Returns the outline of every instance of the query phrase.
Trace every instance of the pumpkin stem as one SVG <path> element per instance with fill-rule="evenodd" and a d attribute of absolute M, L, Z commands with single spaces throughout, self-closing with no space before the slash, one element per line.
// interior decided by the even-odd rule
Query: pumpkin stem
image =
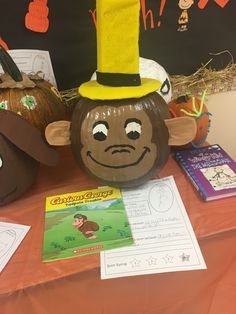
<path fill-rule="evenodd" d="M 9 74 L 14 81 L 19 82 L 23 80 L 22 74 L 21 73 L 19 69 L 11 57 L 1 44 L 0 45 L 0 63 L 2 66 L 4 73 L 5 73 Z"/>

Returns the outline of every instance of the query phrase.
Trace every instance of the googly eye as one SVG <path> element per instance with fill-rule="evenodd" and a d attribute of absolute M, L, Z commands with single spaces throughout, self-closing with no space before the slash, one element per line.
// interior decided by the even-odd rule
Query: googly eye
<path fill-rule="evenodd" d="M 107 122 L 105 122 L 101 121 L 103 122 L 98 122 L 94 124 L 93 129 L 93 135 L 94 139 L 99 141 L 103 141 L 107 138 L 108 132 L 109 127 L 108 126 Z"/>
<path fill-rule="evenodd" d="M 0 169 L 3 165 L 3 161 L 0 155 Z"/>
<path fill-rule="evenodd" d="M 127 135 L 127 136 L 129 139 L 133 139 L 134 140 L 139 138 L 141 133 L 141 123 L 135 121 L 131 121 L 126 124 L 125 131 Z"/>

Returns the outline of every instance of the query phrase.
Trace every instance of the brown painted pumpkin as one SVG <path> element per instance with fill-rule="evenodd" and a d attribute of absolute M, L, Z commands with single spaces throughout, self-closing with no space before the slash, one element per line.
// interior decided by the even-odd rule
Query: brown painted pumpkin
<path fill-rule="evenodd" d="M 156 173 L 163 166 L 167 159 L 169 153 L 168 138 L 168 130 L 163 120 L 170 118 L 167 106 L 160 96 L 153 94 L 137 99 L 129 99 L 106 101 L 95 101 L 84 98 L 82 98 L 76 107 L 72 116 L 71 135 L 71 142 L 73 153 L 81 168 L 92 175 L 111 185 L 117 184 L 122 186 L 139 184 L 145 181 Z"/>
<path fill-rule="evenodd" d="M 193 140 L 188 144 L 183 147 L 189 146 L 198 147 L 203 146 L 206 141 L 209 132 L 210 124 L 210 119 L 211 113 L 209 113 L 207 108 L 205 104 L 204 105 L 204 100 L 206 92 L 205 91 L 200 99 L 194 97 L 190 97 L 187 95 L 181 96 L 174 100 L 169 103 L 168 107 L 172 117 L 190 116 L 195 118 L 197 126 L 197 131 L 195 136 Z"/>
<path fill-rule="evenodd" d="M 46 142 L 40 131 L 24 118 L 15 113 L 8 110 L 0 110 L 0 206 L 10 203 L 18 198 L 29 189 L 36 179 L 40 162 L 49 166 L 55 166 L 58 160 L 58 154 L 55 149 L 49 146 Z"/>
<path fill-rule="evenodd" d="M 20 72 L 18 68 L 8 53 L 0 45 L 0 62 L 5 73 L 0 76 L 0 110 L 3 109 L 9 110 L 17 113 L 21 115 L 39 129 L 44 132 L 46 125 L 53 121 L 59 120 L 65 118 L 65 108 L 60 95 L 56 88 L 53 85 L 36 75 L 32 76 L 27 75 L 24 73 Z"/>
<path fill-rule="evenodd" d="M 111 185 L 127 187 L 142 184 L 153 176 L 156 175 L 166 162 L 170 151 L 169 145 L 176 144 L 182 145 L 192 139 L 195 134 L 195 123 L 194 119 L 188 117 L 171 119 L 167 104 L 164 100 L 158 93 L 154 92 L 147 95 L 141 98 L 137 98 L 116 100 L 92 100 L 82 97 L 76 106 L 73 113 L 71 125 L 69 121 L 57 121 L 47 126 L 45 134 L 49 144 L 56 145 L 62 145 L 71 144 L 72 150 L 79 165 L 86 172 L 105 183 Z M 187 132 L 182 132 L 185 127 Z"/>

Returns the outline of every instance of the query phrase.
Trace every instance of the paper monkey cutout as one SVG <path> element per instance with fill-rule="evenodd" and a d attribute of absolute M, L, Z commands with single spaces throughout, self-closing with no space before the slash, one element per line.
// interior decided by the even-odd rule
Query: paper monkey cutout
<path fill-rule="evenodd" d="M 39 162 L 49 166 L 55 166 L 58 160 L 58 153 L 46 143 L 38 129 L 37 129 L 22 117 L 15 113 L 7 110 L 0 110 L 0 206 L 7 204 L 21 196 L 26 191 L 27 191 L 36 179 Z"/>

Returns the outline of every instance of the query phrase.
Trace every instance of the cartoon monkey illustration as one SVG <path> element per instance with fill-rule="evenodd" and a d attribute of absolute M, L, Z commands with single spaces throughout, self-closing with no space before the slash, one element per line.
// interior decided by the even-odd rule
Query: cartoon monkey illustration
<path fill-rule="evenodd" d="M 87 216 L 81 214 L 77 214 L 75 215 L 74 216 L 74 220 L 72 224 L 72 225 L 80 231 L 86 238 L 91 239 L 96 239 L 97 237 L 97 236 L 93 234 L 93 232 L 99 230 L 99 227 L 97 223 L 92 221 L 88 221 L 87 218 Z"/>
<path fill-rule="evenodd" d="M 178 22 L 179 26 L 178 31 L 187 31 L 188 18 L 188 14 L 187 10 L 193 5 L 194 1 L 192 0 L 179 0 L 178 4 L 179 8 L 183 10 L 181 13 L 180 18 L 179 16 Z"/>

